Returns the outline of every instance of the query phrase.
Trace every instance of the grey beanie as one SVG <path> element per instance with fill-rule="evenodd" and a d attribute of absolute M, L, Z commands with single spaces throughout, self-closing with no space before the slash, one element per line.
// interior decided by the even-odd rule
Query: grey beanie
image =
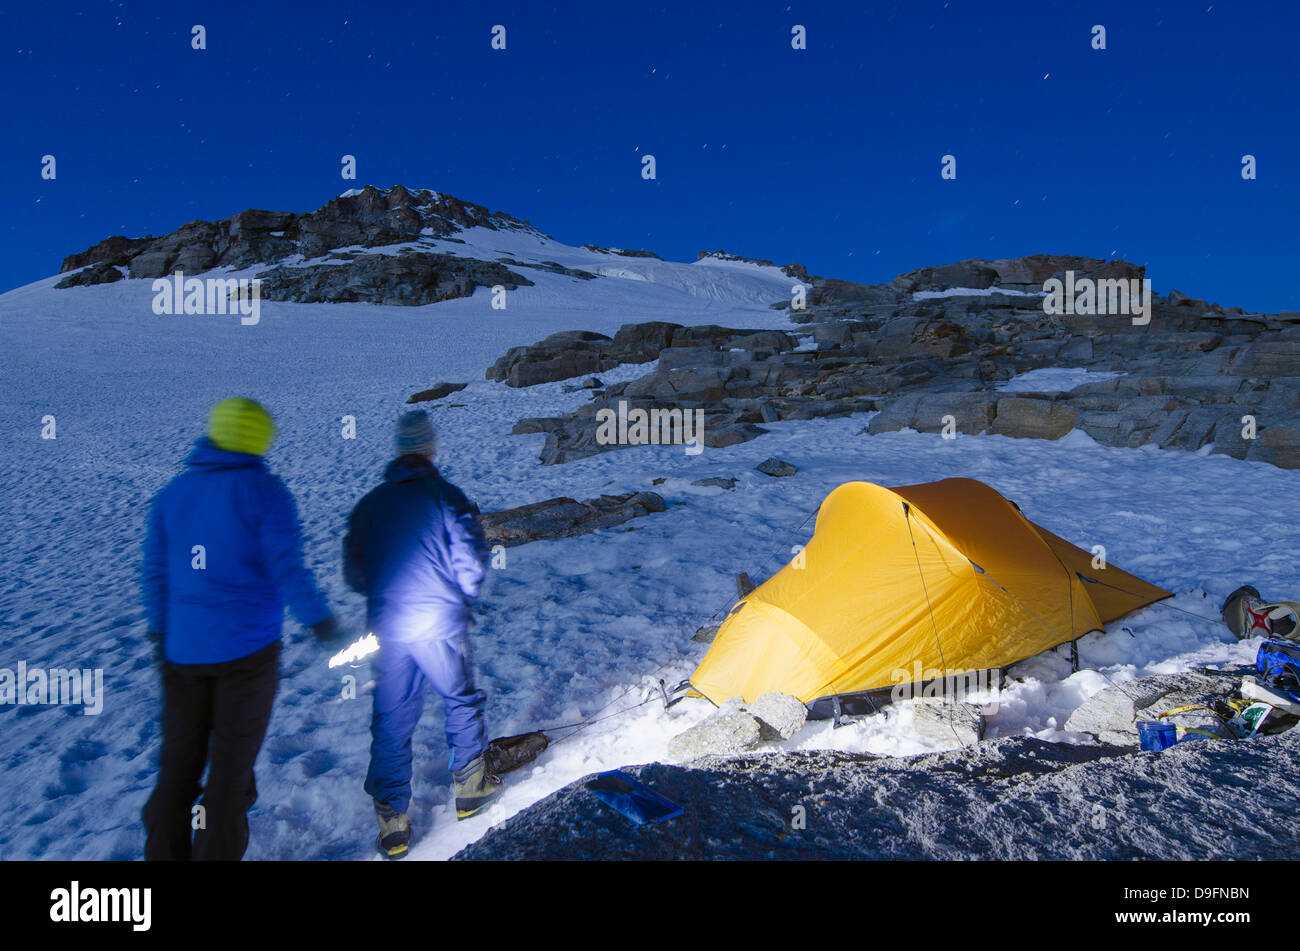
<path fill-rule="evenodd" d="M 435 431 L 427 412 L 423 410 L 415 410 L 404 413 L 398 420 L 395 433 L 395 443 L 398 456 L 411 454 L 434 457 L 436 446 Z"/>

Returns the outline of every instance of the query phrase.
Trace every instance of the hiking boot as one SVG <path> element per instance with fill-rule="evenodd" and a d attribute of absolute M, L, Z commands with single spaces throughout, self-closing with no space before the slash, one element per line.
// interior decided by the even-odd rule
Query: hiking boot
<path fill-rule="evenodd" d="M 456 812 L 458 820 L 469 818 L 480 811 L 501 792 L 501 778 L 487 771 L 483 756 L 479 755 L 463 768 L 453 773 Z"/>
<path fill-rule="evenodd" d="M 380 831 L 377 841 L 377 847 L 381 855 L 387 860 L 397 860 L 405 857 L 408 852 L 411 834 L 409 820 L 406 813 L 399 813 L 385 804 L 376 802 L 375 809 Z"/>

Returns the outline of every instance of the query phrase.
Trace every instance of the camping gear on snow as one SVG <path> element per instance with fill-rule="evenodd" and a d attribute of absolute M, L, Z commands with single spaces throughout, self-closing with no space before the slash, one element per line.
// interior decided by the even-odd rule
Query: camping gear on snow
<path fill-rule="evenodd" d="M 1258 649 L 1256 657 L 1256 667 L 1264 679 L 1265 684 L 1284 695 L 1282 702 L 1300 703 L 1300 646 L 1292 642 L 1265 641 Z"/>
<path fill-rule="evenodd" d="M 1174 726 L 1177 732 L 1177 741 L 1181 742 L 1185 739 L 1230 739 L 1233 735 L 1226 726 L 1224 719 L 1211 705 L 1198 702 L 1172 708 L 1157 715 L 1159 721 Z"/>
<path fill-rule="evenodd" d="M 1240 690 L 1243 698 L 1249 700 L 1269 703 L 1281 711 L 1296 716 L 1300 716 L 1300 703 L 1290 692 L 1258 683 L 1253 677 L 1247 676 L 1243 680 Z"/>
<path fill-rule="evenodd" d="M 849 702 L 870 698 L 871 691 L 1006 666 L 1103 628 L 1105 623 L 1173 595 L 1108 563 L 1096 568 L 1094 556 L 1024 518 L 1018 507 L 987 485 L 972 479 L 955 478 L 892 489 L 865 482 L 849 482 L 830 493 L 818 511 L 813 537 L 796 558 L 732 608 L 690 684 L 716 705 L 735 695 L 750 703 L 769 691 L 790 694 L 809 705 L 814 717 L 850 709 Z"/>
<path fill-rule="evenodd" d="M 1256 702 L 1246 707 L 1229 722 L 1229 726 L 1238 737 L 1243 738 L 1249 737 L 1259 733 L 1272 712 L 1276 709 L 1268 703 Z"/>
<path fill-rule="evenodd" d="M 1140 749 L 1144 751 L 1161 751 L 1177 743 L 1176 734 L 1176 728 L 1171 724 L 1155 721 L 1138 721 L 1136 725 L 1138 732 Z"/>
<path fill-rule="evenodd" d="M 1300 718 L 1300 703 L 1284 693 L 1260 683 L 1252 676 L 1245 676 L 1241 682 L 1240 695 L 1177 707 L 1160 714 L 1157 721 L 1141 721 L 1137 723 L 1140 747 L 1144 750 L 1160 750 L 1179 742 L 1194 739 L 1236 739 L 1281 733 L 1292 728 Z"/>
<path fill-rule="evenodd" d="M 1300 603 L 1289 601 L 1265 602 L 1257 589 L 1250 585 L 1245 585 L 1231 592 L 1221 608 L 1222 619 L 1238 639 L 1246 639 L 1257 636 L 1286 638 L 1300 641 Z"/>
<path fill-rule="evenodd" d="M 1200 731 L 1187 729 L 1168 722 L 1158 721 L 1137 721 L 1140 749 L 1144 751 L 1160 751 L 1187 740 L 1212 738 Z"/>
<path fill-rule="evenodd" d="M 1157 715 L 1157 721 L 1139 721 L 1137 725 L 1140 749 L 1158 751 L 1181 742 L 1208 739 L 1230 739 L 1238 735 L 1225 720 L 1224 715 L 1210 705 L 1203 703 L 1193 703 L 1173 708 Z"/>
<path fill-rule="evenodd" d="M 533 732 L 507 737 L 494 739 L 490 741 L 484 753 L 485 764 L 488 772 L 498 776 L 515 770 L 536 759 L 549 746 L 549 740 L 545 733 Z"/>
<path fill-rule="evenodd" d="M 637 825 L 653 824 L 675 818 L 683 814 L 683 808 L 622 771 L 614 770 L 601 773 L 586 783 L 585 788 L 598 800 L 621 814 Z"/>

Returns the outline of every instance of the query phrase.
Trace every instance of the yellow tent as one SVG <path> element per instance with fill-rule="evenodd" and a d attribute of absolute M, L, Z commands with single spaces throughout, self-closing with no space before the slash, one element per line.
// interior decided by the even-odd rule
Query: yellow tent
<path fill-rule="evenodd" d="M 1029 521 L 993 488 L 972 479 L 959 478 L 891 489 L 865 482 L 850 482 L 834 490 L 821 505 L 812 540 L 793 561 L 732 608 L 690 684 L 715 704 L 737 695 L 750 702 L 771 690 L 791 694 L 803 702 L 1005 666 L 1102 628 L 1104 623 L 1172 594 L 1110 565 L 1094 569 L 1094 556 Z"/>

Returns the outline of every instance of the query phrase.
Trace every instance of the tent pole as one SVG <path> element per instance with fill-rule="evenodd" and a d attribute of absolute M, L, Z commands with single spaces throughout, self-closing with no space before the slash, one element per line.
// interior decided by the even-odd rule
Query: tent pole
<path fill-rule="evenodd" d="M 1072 672 L 1077 673 L 1080 669 L 1080 663 L 1078 645 L 1078 639 L 1070 641 L 1070 655 Z"/>

